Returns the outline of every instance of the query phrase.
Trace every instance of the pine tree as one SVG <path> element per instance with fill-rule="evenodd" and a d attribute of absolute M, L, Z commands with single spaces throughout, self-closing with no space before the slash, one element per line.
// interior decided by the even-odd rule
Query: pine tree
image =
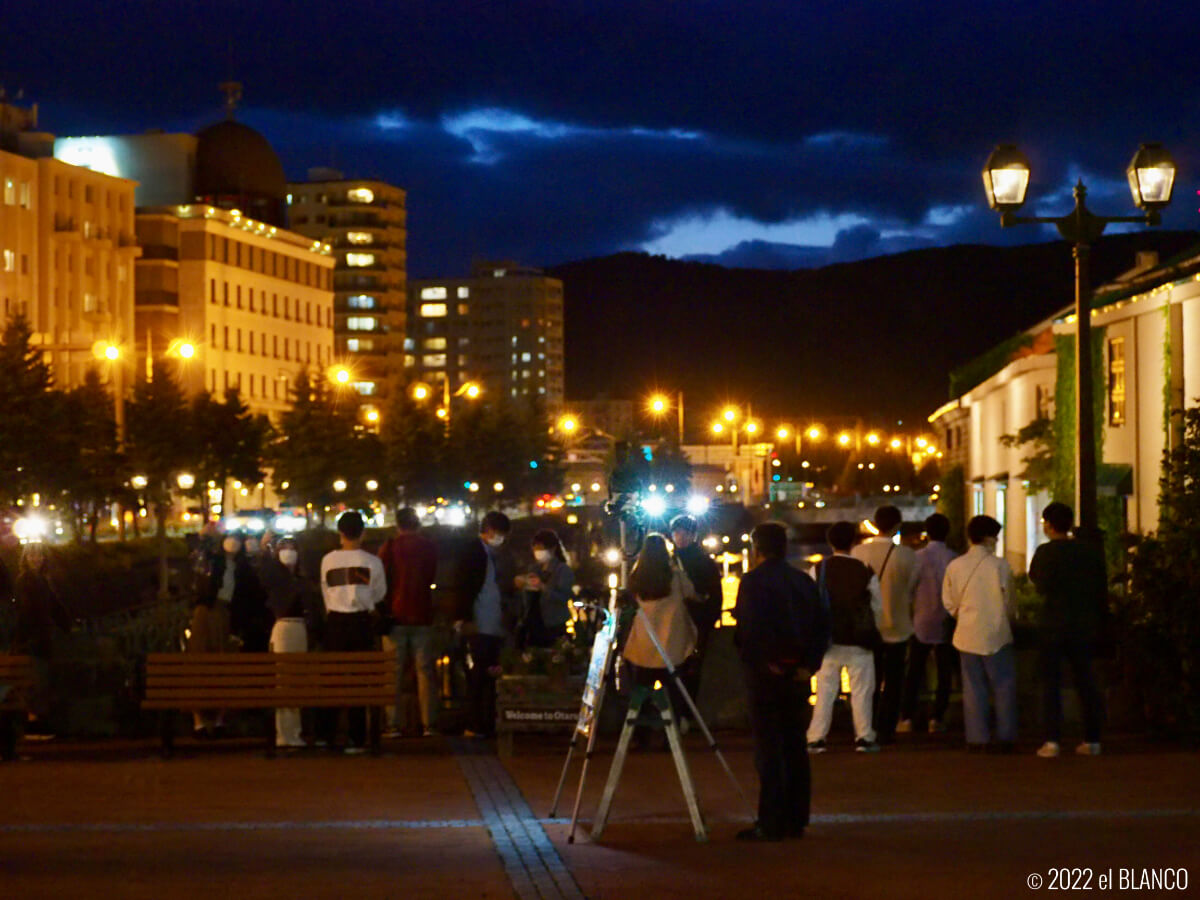
<path fill-rule="evenodd" d="M 75 511 L 76 539 L 81 537 L 80 524 L 85 515 L 89 523 L 89 539 L 95 543 L 97 525 L 104 505 L 116 498 L 127 475 L 119 447 L 113 399 L 101 380 L 99 372 L 93 367 L 88 370 L 83 384 L 69 393 L 67 399 L 69 429 L 73 437 L 72 444 L 73 459 L 66 469 L 68 476 L 65 488 L 70 497 L 71 508 Z"/>
<path fill-rule="evenodd" d="M 7 320 L 0 344 L 0 501 L 10 504 L 32 493 L 43 490 L 45 483 L 53 474 L 45 452 L 48 441 L 52 441 L 61 425 L 56 415 L 60 410 L 61 394 L 55 390 L 52 373 L 41 351 L 32 345 L 32 330 L 24 316 L 18 315 Z"/>
<path fill-rule="evenodd" d="M 212 482 L 221 488 L 224 496 L 227 490 L 227 482 L 232 479 L 255 485 L 264 478 L 263 461 L 270 438 L 270 423 L 265 417 L 252 415 L 236 388 L 226 389 L 224 402 L 218 402 L 206 391 L 195 396 L 191 402 L 190 413 L 199 455 L 196 467 L 196 487 L 207 514 L 207 484 Z"/>

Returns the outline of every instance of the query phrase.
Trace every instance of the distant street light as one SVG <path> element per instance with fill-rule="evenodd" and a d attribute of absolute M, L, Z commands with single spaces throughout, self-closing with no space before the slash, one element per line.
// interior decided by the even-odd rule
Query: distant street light
<path fill-rule="evenodd" d="M 1126 170 L 1134 205 L 1145 212 L 1139 216 L 1097 216 L 1086 208 L 1087 188 L 1078 180 L 1073 192 L 1075 205 L 1071 212 L 1060 217 L 1018 216 L 1015 212 L 1023 205 L 1030 178 L 1030 167 L 1027 160 L 1014 145 L 1000 145 L 989 156 L 982 173 L 989 206 L 1000 213 L 1002 228 L 1020 224 L 1053 224 L 1064 239 L 1072 244 L 1075 269 L 1076 372 L 1075 499 L 1080 534 L 1091 540 L 1099 534 L 1093 396 L 1091 330 L 1092 295 L 1088 267 L 1090 247 L 1111 223 L 1161 224 L 1161 210 L 1170 203 L 1176 171 L 1175 162 L 1160 143 L 1141 144 Z"/>
<path fill-rule="evenodd" d="M 431 391 L 429 386 L 423 383 L 418 383 L 412 386 L 411 393 L 413 399 L 419 402 L 423 401 L 429 398 Z"/>
<path fill-rule="evenodd" d="M 371 479 L 366 482 L 366 487 L 368 491 L 373 492 L 378 490 L 379 485 L 378 481 L 374 479 Z"/>
<path fill-rule="evenodd" d="M 346 491 L 347 487 L 347 482 L 343 479 L 338 479 L 333 482 L 332 486 L 335 491 L 339 493 Z"/>
<path fill-rule="evenodd" d="M 194 487 L 195 481 L 194 475 L 187 473 L 180 473 L 176 479 L 177 484 L 180 489 L 185 491 L 190 490 Z"/>
<path fill-rule="evenodd" d="M 131 478 L 130 483 L 135 489 L 144 489 L 148 484 L 148 479 L 142 475 L 136 475 Z"/>
<path fill-rule="evenodd" d="M 568 436 L 573 434 L 578 430 L 580 425 L 579 420 L 574 416 L 569 414 L 561 417 L 558 421 L 558 429 Z"/>
<path fill-rule="evenodd" d="M 351 380 L 351 371 L 345 366 L 340 365 L 331 367 L 328 373 L 330 380 L 340 386 L 346 386 Z"/>
<path fill-rule="evenodd" d="M 503 483 L 498 481 L 493 484 L 493 489 L 495 493 L 502 493 L 505 487 Z"/>

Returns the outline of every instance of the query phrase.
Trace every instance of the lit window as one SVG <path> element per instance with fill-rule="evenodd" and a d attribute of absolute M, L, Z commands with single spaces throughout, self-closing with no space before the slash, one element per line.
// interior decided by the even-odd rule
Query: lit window
<path fill-rule="evenodd" d="M 376 258 L 374 254 L 368 253 L 346 253 L 346 264 L 352 267 L 364 267 L 373 265 Z"/>
<path fill-rule="evenodd" d="M 469 338 L 465 337 L 459 337 L 457 340 L 458 346 L 461 348 L 469 345 Z"/>
<path fill-rule="evenodd" d="M 531 354 L 527 352 L 521 353 L 521 362 L 531 362 Z"/>
<path fill-rule="evenodd" d="M 370 188 L 361 187 L 351 189 L 347 191 L 347 198 L 350 202 L 371 204 L 374 200 L 374 193 Z"/>
<path fill-rule="evenodd" d="M 465 303 L 459 303 L 457 306 L 457 312 L 459 316 L 467 316 L 469 312 L 469 305 Z"/>
<path fill-rule="evenodd" d="M 374 238 L 372 234 L 368 232 L 356 232 L 348 232 L 346 236 L 349 243 L 357 245 L 368 245 L 374 243 Z"/>
<path fill-rule="evenodd" d="M 403 365 L 407 368 L 411 368 L 415 366 L 415 356 L 408 354 L 404 354 L 404 361 Z"/>
<path fill-rule="evenodd" d="M 4 201 L 5 205 L 16 205 L 16 185 L 14 180 L 10 178 L 5 180 L 4 187 Z"/>
<path fill-rule="evenodd" d="M 16 252 L 7 249 L 3 251 L 3 271 L 14 271 L 16 263 Z"/>
<path fill-rule="evenodd" d="M 22 182 L 20 186 L 20 198 L 19 205 L 28 210 L 31 206 L 31 191 L 29 182 Z"/>
<path fill-rule="evenodd" d="M 374 382 L 360 381 L 358 382 L 354 382 L 353 386 L 356 392 L 364 396 L 373 395 L 376 391 L 376 385 Z"/>
<path fill-rule="evenodd" d="M 442 337 L 427 338 L 423 343 L 423 346 L 426 351 L 435 350 L 446 350 L 446 338 Z"/>
<path fill-rule="evenodd" d="M 377 323 L 377 318 L 369 316 L 352 316 L 347 318 L 346 323 L 347 330 L 362 331 L 371 331 L 375 330 Z"/>
<path fill-rule="evenodd" d="M 83 312 L 88 313 L 95 313 L 99 312 L 99 308 L 97 296 L 93 293 L 83 293 Z"/>
<path fill-rule="evenodd" d="M 444 287 L 429 287 L 421 290 L 420 297 L 423 300 L 435 300 L 447 298 L 447 289 Z"/>
<path fill-rule="evenodd" d="M 406 351 L 410 351 L 414 349 L 414 340 L 410 337 L 405 337 L 403 343 L 403 349 Z"/>
<path fill-rule="evenodd" d="M 444 368 L 446 365 L 446 354 L 427 354 L 422 356 L 422 365 L 427 368 Z"/>
<path fill-rule="evenodd" d="M 289 192 L 286 196 L 286 203 L 290 206 L 293 202 L 293 194 Z"/>
<path fill-rule="evenodd" d="M 460 299 L 465 299 L 469 297 L 469 288 L 464 286 L 457 288 L 457 297 Z"/>
<path fill-rule="evenodd" d="M 447 305 L 444 303 L 424 303 L 420 305 L 419 311 L 420 317 L 430 318 L 445 317 L 447 314 Z"/>
<path fill-rule="evenodd" d="M 1124 339 L 1119 337 L 1108 341 L 1108 376 L 1109 424 L 1114 427 L 1124 425 L 1126 420 L 1126 393 Z"/>
<path fill-rule="evenodd" d="M 374 341 L 371 339 L 357 338 L 349 338 L 346 342 L 346 347 L 348 352 L 359 352 L 372 351 L 374 348 Z"/>

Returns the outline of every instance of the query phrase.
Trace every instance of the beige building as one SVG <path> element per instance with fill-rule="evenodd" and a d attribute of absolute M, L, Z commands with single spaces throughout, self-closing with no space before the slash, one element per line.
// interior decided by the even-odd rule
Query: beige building
<path fill-rule="evenodd" d="M 133 266 L 138 253 L 134 232 L 134 182 L 57 161 L 50 154 L 53 137 L 37 132 L 37 111 L 0 103 L 0 297 L 4 318 L 22 312 L 31 324 L 34 343 L 44 348 L 60 388 L 78 387 L 88 367 L 97 364 L 96 352 L 108 343 L 120 344 L 132 338 L 134 321 Z"/>
<path fill-rule="evenodd" d="M 334 261 L 329 246 L 213 206 L 188 205 L 141 209 L 137 216 L 137 233 L 144 255 L 137 265 L 138 358 L 145 361 L 147 349 L 156 357 L 165 353 L 177 358 L 186 389 L 192 394 L 206 389 L 219 396 L 228 388 L 236 388 L 253 411 L 275 416 L 290 406 L 289 390 L 296 374 L 304 367 L 323 378 L 334 363 L 332 281 Z"/>
<path fill-rule="evenodd" d="M 331 246 L 335 261 L 333 276 L 334 302 L 333 328 L 336 353 L 345 357 L 366 403 L 371 396 L 385 394 L 390 381 L 403 375 L 403 341 L 406 323 L 407 219 L 405 190 L 377 180 L 348 180 L 333 169 L 311 169 L 308 182 L 288 184 L 289 228 Z"/>
<path fill-rule="evenodd" d="M 482 262 L 473 266 L 471 278 L 413 281 L 409 288 L 409 325 L 405 343 L 405 366 L 417 379 L 440 385 L 447 378 L 452 393 L 467 381 L 479 381 L 490 395 L 541 401 L 550 413 L 563 407 L 564 385 L 563 329 L 564 317 L 563 285 L 560 280 L 545 276 L 540 270 L 505 262 Z"/>

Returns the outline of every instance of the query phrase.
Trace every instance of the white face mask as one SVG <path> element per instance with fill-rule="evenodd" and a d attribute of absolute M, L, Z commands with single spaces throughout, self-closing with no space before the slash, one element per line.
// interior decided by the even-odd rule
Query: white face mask
<path fill-rule="evenodd" d="M 279 561 L 286 566 L 290 568 L 296 565 L 298 558 L 298 550 L 290 548 L 283 548 L 279 550 Z"/>
<path fill-rule="evenodd" d="M 534 551 L 534 558 L 540 563 L 548 563 L 552 559 L 554 555 L 552 551 L 547 549 L 538 549 Z"/>
<path fill-rule="evenodd" d="M 491 548 L 499 548 L 505 543 L 505 535 L 494 534 L 485 541 Z"/>
<path fill-rule="evenodd" d="M 228 537 L 223 542 L 223 549 L 226 553 L 231 555 L 237 553 L 241 546 L 239 540 L 233 537 Z"/>

